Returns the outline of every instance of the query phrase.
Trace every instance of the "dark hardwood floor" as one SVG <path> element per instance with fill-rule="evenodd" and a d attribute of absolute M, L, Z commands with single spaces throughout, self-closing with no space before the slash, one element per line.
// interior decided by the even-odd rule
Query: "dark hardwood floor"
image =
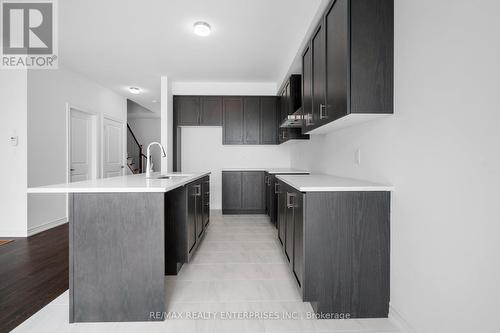
<path fill-rule="evenodd" d="M 68 223 L 27 238 L 16 238 L 14 242 L 0 246 L 0 332 L 9 332 L 17 326 L 68 289 Z"/>

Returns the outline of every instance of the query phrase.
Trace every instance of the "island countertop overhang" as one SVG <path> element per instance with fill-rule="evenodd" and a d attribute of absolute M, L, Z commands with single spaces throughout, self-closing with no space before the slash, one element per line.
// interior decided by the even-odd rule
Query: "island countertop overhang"
<path fill-rule="evenodd" d="M 144 174 L 140 174 L 107 178 L 96 179 L 92 180 L 62 184 L 51 185 L 35 187 L 31 187 L 27 189 L 27 193 L 31 194 L 52 193 L 144 193 L 165 193 L 190 183 L 210 174 L 212 172 L 184 173 L 177 173 L 153 173 L 151 178 L 146 178 Z M 169 179 L 163 179 L 153 178 L 160 176 L 169 176 Z"/>

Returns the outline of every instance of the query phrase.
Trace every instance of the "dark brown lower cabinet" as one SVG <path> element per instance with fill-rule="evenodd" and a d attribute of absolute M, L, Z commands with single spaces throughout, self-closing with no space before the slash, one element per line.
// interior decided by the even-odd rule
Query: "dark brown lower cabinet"
<path fill-rule="evenodd" d="M 293 224 L 292 226 L 294 230 L 293 233 L 293 259 L 292 270 L 297 281 L 301 288 L 303 283 L 304 259 L 304 219 L 303 215 L 304 211 L 303 201 L 303 194 L 299 192 L 296 192 L 292 202 L 293 210 Z"/>
<path fill-rule="evenodd" d="M 283 247 L 285 246 L 286 236 L 286 220 L 287 216 L 286 197 L 286 185 L 282 182 L 278 182 L 278 186 L 277 191 L 278 191 L 277 198 L 277 218 L 278 238 Z"/>
<path fill-rule="evenodd" d="M 222 171 L 222 210 L 223 214 L 265 214 L 266 210 L 265 175 L 265 171 Z"/>
<path fill-rule="evenodd" d="M 201 243 L 210 218 L 209 203 L 210 198 L 209 185 L 210 178 L 207 176 L 181 187 L 168 192 L 165 197 L 166 205 L 165 252 L 165 274 L 170 275 L 176 275 L 179 271 L 183 264 L 189 262 L 192 256 Z"/>
<path fill-rule="evenodd" d="M 285 221 L 285 253 L 290 263 L 290 267 L 294 268 L 293 267 L 294 258 L 293 254 L 294 250 L 294 209 L 293 202 L 297 195 L 296 191 L 292 191 L 288 186 L 287 188 L 285 199 L 286 212 Z"/>
<path fill-rule="evenodd" d="M 389 291 L 390 285 L 389 275 L 390 271 L 390 192 L 383 191 L 365 192 L 310 192 L 302 193 L 278 180 L 279 193 L 278 198 L 278 237 L 290 262 L 290 266 L 299 286 L 304 301 L 310 302 L 316 313 L 329 316 L 342 315 L 352 318 L 378 318 L 387 317 L 390 297 Z"/>
<path fill-rule="evenodd" d="M 267 184 L 266 193 L 266 212 L 270 218 L 272 224 L 278 228 L 278 202 L 279 184 L 276 175 L 282 175 L 286 173 L 276 173 L 272 174 L 266 173 L 266 186 Z M 305 175 L 309 173 L 294 173 L 294 175 Z"/>
<path fill-rule="evenodd" d="M 186 220 L 188 245 L 188 251 L 191 252 L 196 242 L 197 236 L 196 230 L 197 226 L 197 216 L 196 212 L 197 204 L 196 206 L 197 200 L 197 188 L 196 184 L 189 184 L 185 190 L 187 197 L 187 210 L 186 214 L 187 216 Z"/>
<path fill-rule="evenodd" d="M 271 175 L 267 172 L 266 171 L 264 175 L 265 189 L 265 212 L 268 216 L 270 213 L 270 198 L 271 200 L 270 193 L 270 183 Z"/>
<path fill-rule="evenodd" d="M 203 215 L 204 214 L 203 207 L 203 199 L 202 186 L 202 182 L 198 182 L 194 187 L 195 187 L 195 192 L 194 196 L 196 203 L 195 214 L 196 234 L 196 238 L 197 240 L 201 238 L 203 234 L 204 230 L 204 226 Z"/>
<path fill-rule="evenodd" d="M 202 182 L 202 203 L 203 207 L 202 210 L 203 224 L 205 228 L 209 223 L 210 219 L 210 180 L 207 176 Z"/>

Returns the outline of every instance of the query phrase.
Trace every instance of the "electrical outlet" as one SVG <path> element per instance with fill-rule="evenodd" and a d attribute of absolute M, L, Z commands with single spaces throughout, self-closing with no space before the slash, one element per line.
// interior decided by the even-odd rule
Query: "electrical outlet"
<path fill-rule="evenodd" d="M 356 165 L 360 165 L 361 163 L 361 150 L 358 148 L 355 152 L 355 154 L 354 161 Z"/>

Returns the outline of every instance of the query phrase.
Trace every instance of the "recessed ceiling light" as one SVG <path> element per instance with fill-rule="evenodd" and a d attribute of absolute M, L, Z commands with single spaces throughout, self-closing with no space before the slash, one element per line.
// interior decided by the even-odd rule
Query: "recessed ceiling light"
<path fill-rule="evenodd" d="M 211 32 L 211 28 L 209 24 L 205 22 L 199 21 L 194 24 L 194 33 L 200 36 L 208 36 Z"/>
<path fill-rule="evenodd" d="M 155 103 L 159 102 L 155 99 L 151 101 L 153 102 L 151 103 Z"/>
<path fill-rule="evenodd" d="M 141 89 L 137 87 L 129 87 L 128 89 L 130 93 L 134 94 L 136 95 L 141 93 Z"/>

